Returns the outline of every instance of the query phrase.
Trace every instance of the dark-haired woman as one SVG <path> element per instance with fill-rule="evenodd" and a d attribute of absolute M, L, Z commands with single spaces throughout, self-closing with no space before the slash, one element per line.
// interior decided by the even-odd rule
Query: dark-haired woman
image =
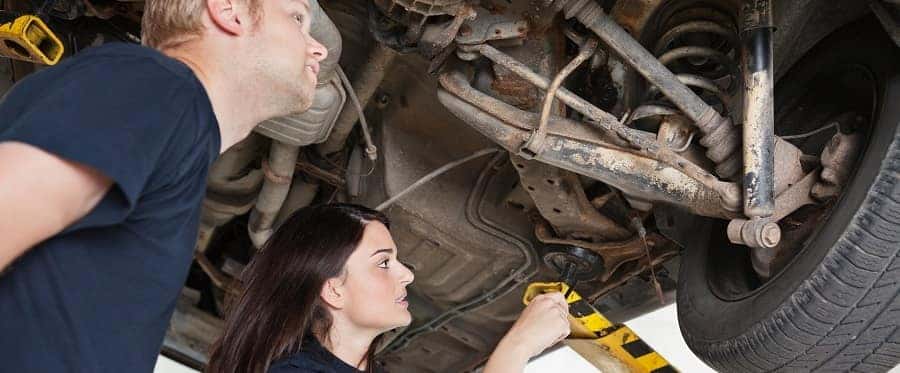
<path fill-rule="evenodd" d="M 371 362 L 382 332 L 410 324 L 406 288 L 414 279 L 412 272 L 398 261 L 396 246 L 390 234 L 388 219 L 381 213 L 361 206 L 345 204 L 330 204 L 301 209 L 287 219 L 243 272 L 244 291 L 229 310 L 223 335 L 213 349 L 207 371 L 211 373 L 316 372 L 371 372 L 377 370 Z M 491 355 L 484 373 L 521 372 L 529 359 L 568 336 L 567 306 L 561 294 L 545 294 L 535 299 L 525 310 Z"/>

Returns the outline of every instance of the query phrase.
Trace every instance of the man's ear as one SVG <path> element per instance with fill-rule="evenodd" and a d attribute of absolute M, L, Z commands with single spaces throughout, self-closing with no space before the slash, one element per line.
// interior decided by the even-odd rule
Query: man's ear
<path fill-rule="evenodd" d="M 250 24 L 249 15 L 246 8 L 245 3 L 235 0 L 206 0 L 207 11 L 214 25 L 225 32 L 234 35 L 240 35 L 246 32 Z"/>
<path fill-rule="evenodd" d="M 321 299 L 329 306 L 336 309 L 341 309 L 345 307 L 346 299 L 344 292 L 343 281 L 338 278 L 333 278 L 326 281 L 322 288 L 320 295 Z"/>

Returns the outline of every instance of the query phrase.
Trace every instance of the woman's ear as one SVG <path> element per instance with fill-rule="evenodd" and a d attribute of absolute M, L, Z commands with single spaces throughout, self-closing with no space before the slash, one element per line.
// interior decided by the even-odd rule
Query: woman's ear
<path fill-rule="evenodd" d="M 207 11 L 214 25 L 226 33 L 234 35 L 240 35 L 246 32 L 250 24 L 249 19 L 249 15 L 246 8 L 245 3 L 234 0 L 206 0 Z"/>
<path fill-rule="evenodd" d="M 345 308 L 344 307 L 346 300 L 344 293 L 343 281 L 338 278 L 327 279 L 322 288 L 320 296 L 325 303 L 332 308 L 339 309 Z"/>

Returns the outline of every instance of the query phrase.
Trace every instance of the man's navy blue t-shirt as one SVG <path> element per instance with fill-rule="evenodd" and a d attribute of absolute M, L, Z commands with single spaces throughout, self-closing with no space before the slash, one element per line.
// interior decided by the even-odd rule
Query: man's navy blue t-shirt
<path fill-rule="evenodd" d="M 152 372 L 173 308 L 188 271 L 197 234 L 200 208 L 208 169 L 220 151 L 219 128 L 205 90 L 187 66 L 152 49 L 136 45 L 110 44 L 85 50 L 57 66 L 29 76 L 14 87 L 0 104 L 0 141 L 24 142 L 60 157 L 92 167 L 113 180 L 113 186 L 90 213 L 59 234 L 35 246 L 0 275 L 0 372 Z"/>

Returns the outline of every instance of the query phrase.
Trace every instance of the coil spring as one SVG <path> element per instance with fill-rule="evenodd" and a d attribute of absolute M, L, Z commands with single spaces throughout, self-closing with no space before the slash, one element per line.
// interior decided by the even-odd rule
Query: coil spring
<path fill-rule="evenodd" d="M 651 49 L 661 63 L 671 70 L 681 82 L 690 87 L 705 101 L 722 114 L 739 118 L 740 103 L 736 94 L 740 85 L 740 75 L 737 62 L 740 51 L 736 27 L 733 20 L 723 12 L 707 7 L 690 7 L 674 12 L 661 23 L 663 31 Z M 740 167 L 739 152 L 732 148 L 734 144 L 726 141 L 707 143 L 701 139 L 701 144 L 708 148 L 707 154 L 728 155 L 723 159 L 716 159 L 718 173 L 725 178 L 736 175 Z M 648 90 L 643 103 L 631 112 L 628 121 L 655 116 L 676 114 L 678 110 L 669 105 L 654 86 Z"/>

